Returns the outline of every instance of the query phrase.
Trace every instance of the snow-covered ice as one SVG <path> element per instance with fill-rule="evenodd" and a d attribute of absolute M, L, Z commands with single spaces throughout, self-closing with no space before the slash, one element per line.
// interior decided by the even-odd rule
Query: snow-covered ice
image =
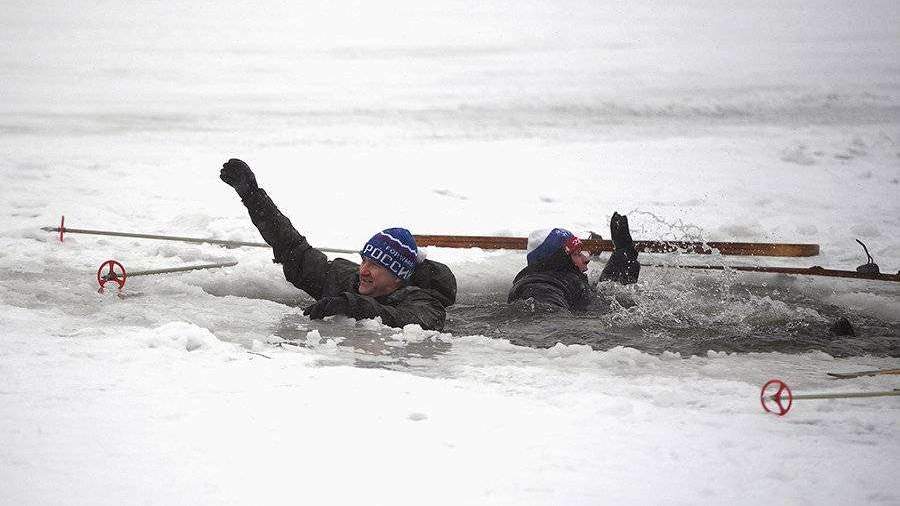
<path fill-rule="evenodd" d="M 900 400 L 889 398 L 796 402 L 787 417 L 766 416 L 759 405 L 759 387 L 771 377 L 782 378 L 798 393 L 892 390 L 899 385 L 889 376 L 831 381 L 824 372 L 899 367 L 900 290 L 897 284 L 737 273 L 697 273 L 645 268 L 641 282 L 621 294 L 637 302 L 597 321 L 641 330 L 646 348 L 547 343 L 530 348 L 510 325 L 459 323 L 468 310 L 499 302 L 525 258 L 521 253 L 429 248 L 429 257 L 449 264 L 458 276 L 461 304 L 446 332 L 386 328 L 378 322 L 337 317 L 311 323 L 297 305 L 308 299 L 287 283 L 267 251 L 70 234 L 63 243 L 39 227 L 56 225 L 63 213 L 68 227 L 260 241 L 236 195 L 218 179 L 218 169 L 230 156 L 246 159 L 280 208 L 315 246 L 356 249 L 376 230 L 402 224 L 417 233 L 521 236 L 552 225 L 604 234 L 612 211 L 628 213 L 635 238 L 820 243 L 821 256 L 797 259 L 713 257 L 713 262 L 853 269 L 866 260 L 854 239 L 863 240 L 885 273 L 900 271 L 900 14 L 893 1 L 682 2 L 645 1 L 623 5 L 575 1 L 488 1 L 288 3 L 5 2 L 1 22 L 0 139 L 0 504 L 270 504 L 303 503 L 440 504 L 898 504 L 892 473 L 900 463 Z M 828 334 L 810 352 L 746 352 L 728 339 L 763 340 L 771 328 L 825 329 L 835 313 L 865 324 L 863 333 L 830 352 Z M 97 293 L 96 267 L 111 257 L 133 270 L 237 260 L 235 268 L 130 278 L 123 295 Z M 654 260 L 691 263 L 689 255 L 667 255 Z M 563 325 L 562 342 L 577 342 Z"/>

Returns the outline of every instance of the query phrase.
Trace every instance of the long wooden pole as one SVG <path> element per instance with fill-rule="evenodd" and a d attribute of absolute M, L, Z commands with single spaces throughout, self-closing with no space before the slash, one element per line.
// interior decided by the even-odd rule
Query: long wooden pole
<path fill-rule="evenodd" d="M 680 241 L 659 241 L 637 240 L 633 242 L 638 252 L 657 253 L 684 252 L 698 254 L 712 254 L 717 252 L 724 255 L 795 257 L 806 257 L 819 255 L 819 244 L 726 242 L 720 241 L 702 242 Z M 417 245 L 453 248 L 468 248 L 525 250 L 527 246 L 527 238 L 519 237 L 471 236 L 437 235 L 415 235 Z M 610 252 L 614 250 L 613 242 L 609 240 L 589 240 L 582 240 L 582 248 L 586 251 L 593 253 Z"/>

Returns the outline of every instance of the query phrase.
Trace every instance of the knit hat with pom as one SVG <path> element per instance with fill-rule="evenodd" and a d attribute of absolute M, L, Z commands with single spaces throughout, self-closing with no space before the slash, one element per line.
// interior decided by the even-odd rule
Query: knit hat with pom
<path fill-rule="evenodd" d="M 408 229 L 401 228 L 388 228 L 374 235 L 364 246 L 360 253 L 363 258 L 367 258 L 385 268 L 399 279 L 406 280 L 410 279 L 417 265 L 425 259 L 424 252 L 420 252 L 413 236 Z"/>
<path fill-rule="evenodd" d="M 581 246 L 581 240 L 569 231 L 561 228 L 553 228 L 534 231 L 528 236 L 527 253 L 527 262 L 529 266 L 539 263 L 550 256 L 561 248 L 565 248 L 566 253 L 569 254 L 579 250 Z"/>

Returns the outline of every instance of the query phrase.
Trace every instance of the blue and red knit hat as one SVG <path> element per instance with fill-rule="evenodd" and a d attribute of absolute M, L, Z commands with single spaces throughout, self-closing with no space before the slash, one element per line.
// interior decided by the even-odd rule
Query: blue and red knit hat
<path fill-rule="evenodd" d="M 534 231 L 529 235 L 527 247 L 527 263 L 529 266 L 540 262 L 549 257 L 561 248 L 565 248 L 567 254 L 580 250 L 581 246 L 581 240 L 569 231 L 561 228 L 554 228 L 550 230 L 546 229 Z"/>
<path fill-rule="evenodd" d="M 386 269 L 399 279 L 406 280 L 410 279 L 417 265 L 425 259 L 424 252 L 420 252 L 413 236 L 408 229 L 401 228 L 388 228 L 374 235 L 364 246 L 360 253 L 363 258 L 367 258 Z"/>

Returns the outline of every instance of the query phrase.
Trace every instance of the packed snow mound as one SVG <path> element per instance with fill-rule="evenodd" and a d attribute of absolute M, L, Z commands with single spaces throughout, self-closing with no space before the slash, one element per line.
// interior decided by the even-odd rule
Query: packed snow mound
<path fill-rule="evenodd" d="M 144 344 L 149 348 L 157 348 L 193 352 L 197 351 L 218 354 L 224 357 L 235 358 L 243 354 L 237 345 L 221 341 L 209 330 L 187 322 L 175 321 L 150 329 L 138 329 L 133 337 L 136 341 Z"/>
<path fill-rule="evenodd" d="M 398 332 L 391 335 L 391 339 L 405 343 L 420 343 L 429 340 L 442 340 L 449 343 L 452 336 L 450 334 L 442 333 L 438 331 L 422 329 L 421 325 L 414 324 L 410 324 L 403 327 L 401 332 Z"/>

